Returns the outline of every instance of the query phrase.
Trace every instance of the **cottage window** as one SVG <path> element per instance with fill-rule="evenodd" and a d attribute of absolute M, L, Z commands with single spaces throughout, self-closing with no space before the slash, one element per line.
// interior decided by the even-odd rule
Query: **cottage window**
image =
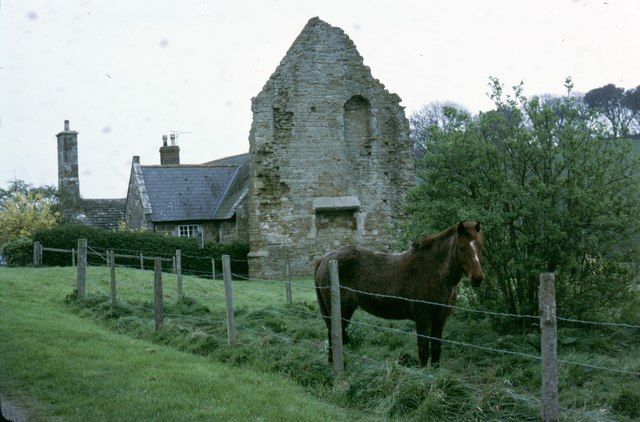
<path fill-rule="evenodd" d="M 178 233 L 179 237 L 194 237 L 198 236 L 201 230 L 199 225 L 179 225 L 178 228 Z"/>

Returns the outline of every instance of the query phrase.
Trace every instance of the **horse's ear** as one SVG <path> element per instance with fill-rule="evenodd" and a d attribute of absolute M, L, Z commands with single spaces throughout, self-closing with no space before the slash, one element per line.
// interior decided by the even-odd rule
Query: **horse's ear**
<path fill-rule="evenodd" d="M 465 233 L 466 229 L 465 224 L 464 226 L 464 221 L 460 221 L 457 227 L 457 233 L 461 235 Z"/>
<path fill-rule="evenodd" d="M 480 224 L 478 221 L 475 226 L 475 230 L 478 232 L 480 232 Z"/>

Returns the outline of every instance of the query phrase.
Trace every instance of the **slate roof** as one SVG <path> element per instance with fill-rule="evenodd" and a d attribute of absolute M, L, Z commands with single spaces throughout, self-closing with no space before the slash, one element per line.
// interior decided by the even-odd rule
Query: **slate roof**
<path fill-rule="evenodd" d="M 214 161 L 210 164 L 223 165 L 236 165 L 238 170 L 230 184 L 225 196 L 216 212 L 214 219 L 230 219 L 236 211 L 237 205 L 245 198 L 248 193 L 249 165 L 250 154 L 245 154 L 228 157 Z"/>
<path fill-rule="evenodd" d="M 187 165 L 165 166 L 141 166 L 149 201 L 151 205 L 152 214 L 151 221 L 156 222 L 210 220 L 216 218 L 218 210 L 226 197 L 230 187 L 240 168 L 238 165 L 223 165 Z"/>
<path fill-rule="evenodd" d="M 120 199 L 82 199 L 80 205 L 79 210 L 74 216 L 74 220 L 80 223 L 95 227 L 112 230 L 118 228 L 119 222 L 124 221 L 126 198 Z"/>

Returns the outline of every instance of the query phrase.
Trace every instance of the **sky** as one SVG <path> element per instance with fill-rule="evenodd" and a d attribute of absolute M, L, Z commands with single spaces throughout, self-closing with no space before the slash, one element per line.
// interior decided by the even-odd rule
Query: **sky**
<path fill-rule="evenodd" d="M 83 198 L 126 198 L 132 158 L 139 155 L 142 165 L 158 165 L 162 134 L 177 133 L 182 164 L 198 164 L 247 151 L 252 116 L 251 104 L 309 19 L 316 17 L 347 32 L 372 73 L 391 92 L 400 95 L 407 117 L 431 102 L 452 101 L 475 113 L 492 107 L 487 96 L 489 77 L 498 77 L 507 88 L 524 82 L 525 95 L 563 94 L 565 77 L 572 77 L 575 91 L 583 93 L 609 83 L 628 89 L 640 85 L 640 55 L 638 51 L 640 7 L 639 0 L 313 0 L 64 0 L 0 0 L 0 188 L 6 188 L 10 180 L 19 179 L 36 186 L 57 185 L 57 134 L 64 129 L 64 120 L 70 120 L 70 129 L 78 132 L 80 188 Z"/>

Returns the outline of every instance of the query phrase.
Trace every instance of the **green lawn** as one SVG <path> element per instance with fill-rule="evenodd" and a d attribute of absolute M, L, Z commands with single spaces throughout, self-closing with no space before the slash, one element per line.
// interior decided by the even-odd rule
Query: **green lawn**
<path fill-rule="evenodd" d="M 35 420 L 94 421 L 149 420 L 178 421 L 207 420 L 292 420 L 348 420 L 367 419 L 356 412 L 345 410 L 311 396 L 299 386 L 275 374 L 224 365 L 206 358 L 112 332 L 88 319 L 70 313 L 63 303 L 64 297 L 73 290 L 75 273 L 69 268 L 16 269 L 0 267 L 0 390 L 27 405 Z M 88 292 L 98 287 L 103 269 L 90 269 Z M 123 282 L 122 295 L 127 294 L 127 289 L 137 290 Z"/>

